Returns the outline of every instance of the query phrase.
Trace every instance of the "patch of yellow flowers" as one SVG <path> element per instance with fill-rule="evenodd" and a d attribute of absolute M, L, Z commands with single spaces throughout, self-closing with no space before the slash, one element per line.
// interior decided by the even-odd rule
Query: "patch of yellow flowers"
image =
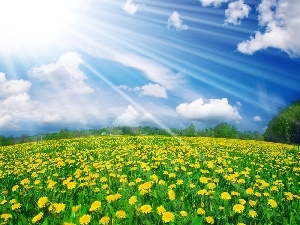
<path fill-rule="evenodd" d="M 146 137 L 127 137 L 94 137 L 82 139 L 37 142 L 0 148 L 0 224 L 18 224 L 19 220 L 23 224 L 41 224 L 86 225 L 90 224 L 115 225 L 130 224 L 134 225 L 151 224 L 223 224 L 281 224 L 287 221 L 292 224 L 300 224 L 300 220 L 297 214 L 300 205 L 299 201 L 300 169 L 300 154 L 295 146 L 263 142 L 206 138 L 185 138 L 156 136 Z"/>

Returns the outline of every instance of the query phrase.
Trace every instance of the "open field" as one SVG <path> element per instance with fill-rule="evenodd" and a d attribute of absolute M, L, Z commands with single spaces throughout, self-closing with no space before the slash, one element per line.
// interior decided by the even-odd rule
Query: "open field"
<path fill-rule="evenodd" d="M 127 225 L 184 224 L 240 224 L 262 224 L 300 224 L 300 154 L 296 146 L 262 142 L 206 138 L 141 137 L 94 137 L 92 138 L 37 142 L 0 148 L 0 224 L 53 224 L 57 225 L 84 224 L 122 224 Z"/>

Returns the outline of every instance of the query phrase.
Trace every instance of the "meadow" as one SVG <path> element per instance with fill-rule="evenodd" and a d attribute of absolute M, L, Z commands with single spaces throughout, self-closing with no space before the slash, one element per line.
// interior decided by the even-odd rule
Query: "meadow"
<path fill-rule="evenodd" d="M 0 224 L 20 225 L 33 224 L 70 225 L 75 224 L 156 225 L 166 224 L 187 225 L 216 224 L 225 225 L 237 225 L 300 224 L 300 153 L 297 147 L 290 145 L 270 143 L 259 141 L 247 141 L 232 139 L 172 137 L 157 136 L 119 137 L 107 136 L 53 141 L 43 141 L 0 147 Z"/>

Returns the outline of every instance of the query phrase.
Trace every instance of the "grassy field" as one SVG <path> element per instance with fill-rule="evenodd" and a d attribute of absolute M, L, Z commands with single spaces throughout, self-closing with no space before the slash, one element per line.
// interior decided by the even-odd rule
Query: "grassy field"
<path fill-rule="evenodd" d="M 242 225 L 259 224 L 263 225 L 270 224 L 300 224 L 300 162 L 300 153 L 296 147 L 288 145 L 251 141 L 205 138 L 143 137 L 94 137 L 92 138 L 37 142 L 0 148 L 0 224 L 49 224 L 60 225 L 83 224 L 112 224 L 141 225 L 176 224 L 180 225 L 191 224 L 195 225 L 206 224 Z"/>

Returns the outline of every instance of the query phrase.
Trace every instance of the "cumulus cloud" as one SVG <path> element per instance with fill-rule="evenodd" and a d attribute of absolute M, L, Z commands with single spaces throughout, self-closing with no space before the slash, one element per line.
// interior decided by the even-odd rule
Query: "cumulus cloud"
<path fill-rule="evenodd" d="M 251 9 L 247 4 L 244 4 L 243 0 L 239 0 L 239 1 L 232 2 L 228 5 L 228 9 L 225 10 L 225 24 L 227 24 L 231 23 L 235 25 L 237 25 L 241 24 L 241 19 L 248 17 L 249 13 Z"/>
<path fill-rule="evenodd" d="M 141 92 L 143 95 L 154 96 L 152 97 L 163 98 L 167 98 L 167 94 L 166 89 L 162 86 L 158 84 L 154 84 L 150 83 L 147 85 L 145 85 L 141 87 Z"/>
<path fill-rule="evenodd" d="M 258 122 L 262 121 L 262 118 L 259 116 L 254 116 L 253 121 Z"/>
<path fill-rule="evenodd" d="M 209 6 L 212 5 L 215 7 L 218 7 L 223 3 L 227 2 L 229 0 L 200 0 L 200 3 L 201 1 L 203 7 Z"/>
<path fill-rule="evenodd" d="M 153 121 L 153 117 L 151 113 L 143 113 L 143 114 L 139 112 L 131 105 L 129 105 L 125 111 L 120 115 L 117 117 L 113 124 L 116 126 L 138 126 L 141 124 L 139 123 L 151 122 Z"/>
<path fill-rule="evenodd" d="M 183 25 L 183 21 L 180 18 L 180 14 L 175 11 L 174 11 L 170 17 L 168 19 L 167 28 L 170 29 L 172 27 L 174 27 L 176 31 L 188 30 L 188 26 L 184 24 Z"/>
<path fill-rule="evenodd" d="M 31 76 L 35 77 L 41 81 L 47 82 L 54 86 L 64 88 L 68 92 L 72 94 L 87 94 L 91 93 L 95 90 L 85 82 L 87 78 L 84 72 L 80 70 L 79 66 L 84 63 L 83 62 L 81 55 L 76 52 L 68 52 L 70 53 L 65 53 L 60 56 L 58 60 L 54 63 L 34 67 L 28 72 Z"/>
<path fill-rule="evenodd" d="M 7 80 L 5 74 L 5 73 L 0 72 L 0 97 L 3 96 L 3 97 L 8 96 L 15 95 L 26 92 L 28 91 L 31 85 L 31 82 L 22 80 Z"/>
<path fill-rule="evenodd" d="M 44 115 L 41 121 L 41 122 L 46 123 L 55 123 L 60 122 L 66 119 L 65 118 L 65 117 L 61 115 L 57 114 L 50 114 L 48 113 Z"/>
<path fill-rule="evenodd" d="M 183 103 L 176 107 L 176 111 L 179 116 L 186 119 L 195 120 L 202 122 L 209 123 L 215 123 L 231 121 L 235 121 L 236 123 L 241 122 L 242 118 L 239 113 L 238 108 L 229 104 L 227 98 L 217 99 L 211 99 L 206 104 L 203 99 L 200 98 L 190 103 Z"/>
<path fill-rule="evenodd" d="M 265 28 L 265 32 L 257 31 L 254 36 L 251 36 L 250 39 L 239 43 L 237 49 L 241 52 L 245 54 L 252 54 L 260 50 L 265 49 L 270 47 L 279 49 L 287 53 L 291 57 L 300 57 L 300 42 L 297 40 L 300 40 L 300 13 L 300 0 L 262 0 L 262 1 L 257 8 L 259 14 L 258 18 L 259 24 Z"/>
<path fill-rule="evenodd" d="M 131 15 L 133 15 L 138 12 L 139 9 L 140 11 L 140 5 L 138 4 L 133 3 L 133 1 L 132 0 L 128 0 L 122 5 L 122 9 L 127 13 Z"/>

